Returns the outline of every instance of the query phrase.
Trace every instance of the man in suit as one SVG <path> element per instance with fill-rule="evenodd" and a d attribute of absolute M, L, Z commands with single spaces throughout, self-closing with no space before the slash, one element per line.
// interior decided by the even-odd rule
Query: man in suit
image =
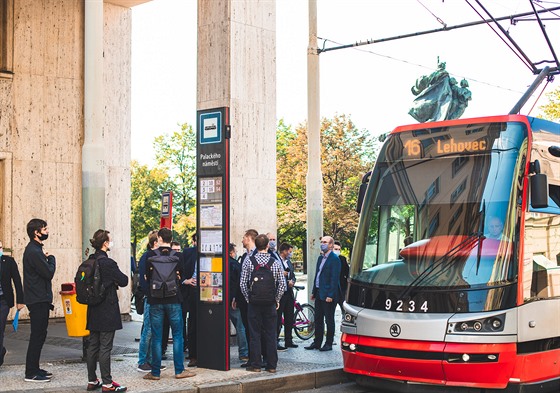
<path fill-rule="evenodd" d="M 0 366 L 3 364 L 5 355 L 7 351 L 3 344 L 5 328 L 10 309 L 17 303 L 17 309 L 20 310 L 24 307 L 24 300 L 22 283 L 20 274 L 15 260 L 11 257 L 3 254 L 3 242 L 0 240 L 0 319 Z M 15 287 L 16 296 L 14 300 L 14 285 Z"/>
<path fill-rule="evenodd" d="M 282 262 L 279 254 L 279 250 L 277 250 L 277 245 L 276 234 L 270 232 L 265 235 L 269 238 L 268 252 L 272 255 L 271 256 L 277 260 L 278 262 Z"/>
<path fill-rule="evenodd" d="M 339 257 L 341 263 L 340 282 L 340 296 L 338 302 L 342 313 L 344 313 L 343 303 L 345 299 L 347 287 L 347 281 L 349 274 L 349 265 L 345 256 L 341 255 L 341 243 L 335 240 L 334 245 L 333 253 Z"/>
<path fill-rule="evenodd" d="M 335 325 L 334 318 L 335 310 L 340 293 L 340 287 L 339 283 L 340 277 L 341 264 L 339 259 L 333 251 L 334 247 L 334 239 L 328 235 L 321 238 L 321 249 L 322 255 L 318 257 L 313 289 L 311 298 L 315 301 L 315 333 L 313 343 L 304 348 L 308 350 L 318 349 L 321 351 L 331 351 L 333 345 Z M 325 344 L 321 347 L 324 334 L 324 324 L 327 323 L 327 334 Z"/>
<path fill-rule="evenodd" d="M 277 311 L 277 325 L 278 337 L 282 328 L 282 315 L 284 315 L 284 346 L 278 344 L 277 349 L 279 351 L 284 351 L 290 348 L 297 348 L 298 346 L 293 343 L 293 335 L 292 337 L 294 318 L 294 298 L 293 287 L 296 281 L 296 279 L 293 266 L 290 259 L 293 251 L 293 246 L 287 243 L 281 243 L 279 250 L 280 261 L 286 283 L 286 290 L 280 301 L 280 305 Z"/>

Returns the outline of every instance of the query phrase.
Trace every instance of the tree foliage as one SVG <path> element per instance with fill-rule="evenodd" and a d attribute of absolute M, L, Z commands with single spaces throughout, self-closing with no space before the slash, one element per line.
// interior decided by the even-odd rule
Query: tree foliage
<path fill-rule="evenodd" d="M 549 102 L 539 108 L 543 111 L 543 117 L 546 119 L 556 121 L 560 121 L 560 88 L 546 94 L 549 100 Z"/>
<path fill-rule="evenodd" d="M 151 230 L 158 229 L 160 224 L 161 194 L 166 188 L 169 181 L 167 174 L 157 168 L 151 169 L 146 165 L 142 165 L 135 161 L 131 161 L 131 240 L 134 250 L 137 250 L 137 246 L 140 240 L 147 236 Z"/>
<path fill-rule="evenodd" d="M 173 191 L 173 224 L 174 240 L 179 241 L 183 247 L 188 244 L 187 240 L 196 227 L 196 136 L 191 126 L 186 123 L 179 126 L 181 130 L 168 134 L 164 134 L 156 137 L 153 142 L 156 164 L 154 168 L 150 168 L 135 161 L 131 162 L 131 192 L 132 218 L 131 241 L 135 247 L 151 230 L 160 228 L 161 198 L 163 191 Z"/>
<path fill-rule="evenodd" d="M 196 135 L 191 126 L 186 123 L 181 126 L 180 131 L 176 131 L 170 135 L 161 135 L 155 138 L 154 143 L 155 156 L 158 168 L 167 172 L 171 180 L 171 191 L 173 191 L 173 204 L 174 212 L 180 215 L 188 215 L 190 211 L 196 204 Z"/>
<path fill-rule="evenodd" d="M 324 233 L 338 239 L 347 248 L 351 246 L 358 221 L 358 215 L 355 210 L 359 187 L 363 174 L 371 169 L 375 155 L 374 150 L 375 140 L 368 136 L 367 130 L 358 130 L 347 115 L 337 115 L 332 119 L 321 119 L 321 153 L 323 181 L 323 201 Z M 306 207 L 307 141 L 307 127 L 303 124 L 293 130 L 281 120 L 277 129 L 277 188 L 279 237 L 299 245 L 305 241 Z"/>

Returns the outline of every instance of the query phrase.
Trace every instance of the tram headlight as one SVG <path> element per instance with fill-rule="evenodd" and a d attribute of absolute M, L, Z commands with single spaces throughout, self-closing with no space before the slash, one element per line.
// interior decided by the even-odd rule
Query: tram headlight
<path fill-rule="evenodd" d="M 471 320 L 459 321 L 453 321 L 448 324 L 448 331 L 450 334 L 454 333 L 486 333 L 503 332 L 505 325 L 505 314 L 501 314 L 485 318 L 475 319 Z"/>
<path fill-rule="evenodd" d="M 356 317 L 352 315 L 349 313 L 345 313 L 344 316 L 344 323 L 351 324 L 355 324 Z"/>
<path fill-rule="evenodd" d="M 493 330 L 499 330 L 502 326 L 503 324 L 501 320 L 497 318 L 493 318 L 495 319 L 492 319 L 490 325 Z"/>
<path fill-rule="evenodd" d="M 355 352 L 357 347 L 355 343 L 342 342 L 342 350 L 351 352 Z"/>

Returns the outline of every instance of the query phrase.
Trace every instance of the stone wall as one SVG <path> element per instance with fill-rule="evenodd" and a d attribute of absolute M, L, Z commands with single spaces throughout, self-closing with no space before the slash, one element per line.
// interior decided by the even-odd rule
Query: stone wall
<path fill-rule="evenodd" d="M 131 123 L 131 34 L 132 22 L 130 9 L 105 3 L 104 10 L 105 25 L 104 34 L 104 86 L 105 118 L 104 135 L 106 151 L 105 163 L 106 167 L 106 198 L 105 202 L 106 218 L 106 227 L 113 235 L 114 246 L 110 253 L 112 258 L 119 264 L 119 268 L 124 272 L 130 272 L 130 221 L 130 177 Z M 119 290 L 121 312 L 130 312 L 131 282 L 128 288 Z"/>
<path fill-rule="evenodd" d="M 232 135 L 230 143 L 230 222 L 230 240 L 238 245 L 238 251 L 241 251 L 241 239 L 246 229 L 253 228 L 260 232 L 275 231 L 277 223 L 276 218 L 276 15 L 274 0 L 253 1 L 247 0 L 198 0 L 198 77 L 197 110 L 226 106 L 230 107 L 230 123 L 232 127 Z"/>
<path fill-rule="evenodd" d="M 62 283 L 71 282 L 81 258 L 82 235 L 81 230 L 81 150 L 83 142 L 84 62 L 84 2 L 76 0 L 14 0 L 13 76 L 3 75 L 0 79 L 0 154 L 2 178 L 0 233 L 5 246 L 11 248 L 21 271 L 23 251 L 29 240 L 25 230 L 27 222 L 34 217 L 44 218 L 49 223 L 50 235 L 44 248 L 57 257 L 57 271 L 53 280 L 55 311 L 50 316 L 63 317 L 63 310 L 58 292 Z M 106 152 L 105 160 L 107 173 L 106 198 L 106 228 L 114 234 L 115 247 L 110 254 L 127 274 L 130 270 L 130 178 L 129 171 L 130 149 L 130 55 L 131 9 L 104 3 L 104 30 L 105 120 L 104 133 Z M 120 292 L 122 312 L 130 311 L 130 288 Z"/>

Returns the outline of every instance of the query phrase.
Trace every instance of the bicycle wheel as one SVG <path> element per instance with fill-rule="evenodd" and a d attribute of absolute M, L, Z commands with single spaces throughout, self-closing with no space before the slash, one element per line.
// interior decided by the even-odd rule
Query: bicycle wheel
<path fill-rule="evenodd" d="M 307 340 L 313 337 L 315 329 L 315 320 L 314 322 L 315 311 L 314 307 L 308 304 L 301 305 L 302 310 L 297 310 L 294 319 L 294 329 L 295 333 L 299 338 L 303 340 Z"/>

